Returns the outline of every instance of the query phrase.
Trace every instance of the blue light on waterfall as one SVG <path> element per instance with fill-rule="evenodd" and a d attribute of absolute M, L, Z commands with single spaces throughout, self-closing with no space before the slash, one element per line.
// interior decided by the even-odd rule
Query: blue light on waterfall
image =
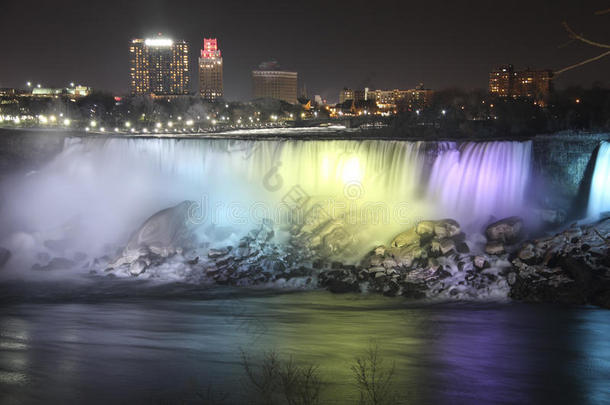
<path fill-rule="evenodd" d="M 589 197 L 588 214 L 590 217 L 594 217 L 605 211 L 610 211 L 610 142 L 603 142 L 600 147 L 597 157 L 591 184 L 591 188 Z"/>

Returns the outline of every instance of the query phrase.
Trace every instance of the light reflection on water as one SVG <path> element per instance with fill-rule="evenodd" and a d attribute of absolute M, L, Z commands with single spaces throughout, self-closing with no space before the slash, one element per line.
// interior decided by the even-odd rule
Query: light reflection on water
<path fill-rule="evenodd" d="M 229 392 L 233 402 L 241 402 L 242 372 L 238 357 L 242 348 L 254 355 L 273 348 L 302 362 L 319 364 L 323 376 L 333 384 L 325 392 L 326 403 L 351 403 L 355 399 L 348 365 L 375 340 L 387 363 L 396 362 L 396 382 L 407 403 L 427 404 L 484 403 L 583 403 L 596 404 L 610 401 L 610 318 L 607 311 L 597 309 L 515 304 L 414 304 L 399 299 L 374 296 L 332 295 L 322 291 L 277 295 L 232 296 L 201 300 L 187 299 L 140 299 L 74 303 L 15 303 L 4 305 L 0 313 L 0 389 L 3 403 L 157 403 L 162 399 L 174 399 L 190 390 L 192 380 L 204 387 L 212 384 L 216 390 Z"/>

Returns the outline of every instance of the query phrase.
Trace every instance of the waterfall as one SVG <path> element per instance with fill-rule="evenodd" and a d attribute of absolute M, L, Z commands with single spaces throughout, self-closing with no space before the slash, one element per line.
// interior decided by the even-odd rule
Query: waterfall
<path fill-rule="evenodd" d="M 610 210 L 610 142 L 602 142 L 599 149 L 596 160 L 591 185 L 588 208 L 588 217 L 597 217 L 600 213 Z"/>
<path fill-rule="evenodd" d="M 499 217 L 518 214 L 524 209 L 526 187 L 530 174 L 531 142 L 470 142 L 459 145 L 449 142 L 421 142 L 374 140 L 270 140 L 131 138 L 71 138 L 66 141 L 63 152 L 44 168 L 13 183 L 0 213 L 3 237 L 19 231 L 27 232 L 34 240 L 30 245 L 51 240 L 67 240 L 72 249 L 99 255 L 108 243 L 123 244 L 131 232 L 153 213 L 186 200 L 196 201 L 201 207 L 202 232 L 213 232 L 219 244 L 236 239 L 268 217 L 277 221 L 284 206 L 297 200 L 320 204 L 326 215 L 342 223 L 347 233 L 360 241 L 359 251 L 365 252 L 376 244 L 387 244 L 394 235 L 414 225 L 420 219 L 453 217 L 465 225 L 484 222 L 491 216 Z"/>
<path fill-rule="evenodd" d="M 485 142 L 479 143 L 469 142 L 456 149 L 447 150 L 438 156 L 433 166 L 428 189 L 428 198 L 439 213 L 456 218 L 463 224 L 471 223 L 475 225 L 488 221 L 490 217 L 499 218 L 523 213 L 525 201 L 525 192 L 530 176 L 532 147 L 531 140 L 527 142 Z"/>

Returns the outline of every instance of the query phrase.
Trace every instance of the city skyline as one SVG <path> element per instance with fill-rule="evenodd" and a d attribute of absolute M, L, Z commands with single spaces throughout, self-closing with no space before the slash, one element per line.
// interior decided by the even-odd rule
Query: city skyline
<path fill-rule="evenodd" d="M 169 37 L 184 39 L 193 45 L 201 43 L 202 38 L 217 38 L 223 45 L 225 97 L 230 100 L 248 100 L 251 94 L 250 73 L 261 60 L 278 59 L 289 70 L 299 72 L 300 86 L 305 83 L 310 93 L 335 100 L 341 88 L 411 88 L 422 81 L 428 87 L 437 89 L 453 87 L 486 89 L 488 72 L 497 66 L 509 63 L 525 68 L 555 70 L 595 55 L 596 50 L 574 42 L 568 43 L 568 36 L 560 23 L 567 18 L 578 31 L 585 30 L 592 38 L 607 38 L 608 26 L 594 11 L 603 8 L 604 2 L 593 1 L 585 3 L 557 2 L 523 3 L 521 7 L 476 3 L 467 9 L 458 5 L 388 3 L 373 15 L 365 2 L 330 4 L 319 2 L 303 5 L 276 4 L 254 5 L 238 2 L 226 2 L 210 8 L 194 2 L 169 3 L 164 1 L 120 3 L 107 2 L 97 8 L 70 1 L 61 1 L 52 5 L 30 0 L 17 4 L 7 4 L 1 20 L 0 34 L 20 31 L 20 41 L 4 41 L 0 50 L 9 62 L 0 65 L 0 87 L 23 87 L 28 80 L 48 86 L 64 86 L 66 82 L 75 81 L 118 94 L 128 94 L 128 61 L 126 45 L 131 38 L 146 37 L 162 32 Z M 608 86 L 607 72 L 610 67 L 610 60 L 605 59 L 561 75 L 554 81 L 559 88 L 572 85 L 588 86 L 597 80 Z M 197 93 L 197 57 L 190 56 L 191 92 Z M 371 51 L 378 57 L 362 57 Z M 31 49 L 24 53 L 23 43 Z M 42 30 L 49 35 L 38 35 Z"/>

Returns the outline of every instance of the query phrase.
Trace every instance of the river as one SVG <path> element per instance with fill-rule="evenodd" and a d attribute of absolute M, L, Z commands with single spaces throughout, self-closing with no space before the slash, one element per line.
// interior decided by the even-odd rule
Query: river
<path fill-rule="evenodd" d="M 227 396 L 225 403 L 245 403 L 248 391 L 240 358 L 242 350 L 256 361 L 265 352 L 276 351 L 284 360 L 292 356 L 297 363 L 318 365 L 321 378 L 327 383 L 322 390 L 323 403 L 356 403 L 357 395 L 349 366 L 370 347 L 377 347 L 385 368 L 396 367 L 392 386 L 400 396 L 400 403 L 421 404 L 597 404 L 610 402 L 610 318 L 606 310 L 589 307 L 568 307 L 511 303 L 434 303 L 366 295 L 336 295 L 320 291 L 281 293 L 259 290 L 189 289 L 167 286 L 143 294 L 147 289 L 115 290 L 110 283 L 95 294 L 81 286 L 49 289 L 42 285 L 37 289 L 29 284 L 26 291 L 18 286 L 4 286 L 3 294 L 10 290 L 12 296 L 2 301 L 0 316 L 0 387 L 2 404 L 58 403 L 189 403 L 200 393 Z"/>

